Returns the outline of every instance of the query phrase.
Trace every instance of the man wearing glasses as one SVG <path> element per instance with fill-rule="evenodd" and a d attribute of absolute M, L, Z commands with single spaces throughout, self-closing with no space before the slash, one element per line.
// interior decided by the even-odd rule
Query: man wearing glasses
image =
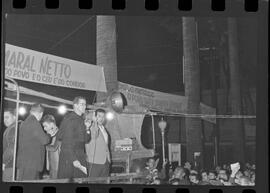
<path fill-rule="evenodd" d="M 83 114 L 85 113 L 86 105 L 86 99 L 80 96 L 73 99 L 73 111 L 67 114 L 64 118 L 60 126 L 59 132 L 57 134 L 57 140 L 61 141 L 61 151 L 59 157 L 58 178 L 67 178 L 69 179 L 74 178 L 87 177 L 87 172 L 85 148 L 85 144 L 90 140 L 90 135 L 86 131 L 86 127 L 84 123 Z"/>

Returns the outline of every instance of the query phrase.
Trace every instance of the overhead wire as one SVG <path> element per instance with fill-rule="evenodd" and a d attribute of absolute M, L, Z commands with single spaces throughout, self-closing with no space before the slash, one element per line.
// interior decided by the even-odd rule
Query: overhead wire
<path fill-rule="evenodd" d="M 53 45 L 47 50 L 47 52 L 51 51 L 51 50 L 60 44 L 75 33 L 82 27 L 86 24 L 93 18 L 96 16 L 92 16 L 87 19 L 77 27 L 61 39 Z"/>

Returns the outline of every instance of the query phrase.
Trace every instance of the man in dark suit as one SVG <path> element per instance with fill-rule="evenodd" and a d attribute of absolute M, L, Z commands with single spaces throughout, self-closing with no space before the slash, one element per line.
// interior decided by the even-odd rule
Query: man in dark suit
<path fill-rule="evenodd" d="M 6 128 L 3 135 L 3 163 L 2 167 L 3 173 L 3 181 L 10 181 L 12 180 L 13 168 L 14 149 L 15 139 L 16 118 L 16 113 L 14 109 L 8 108 L 4 110 L 4 124 L 6 127 Z"/>
<path fill-rule="evenodd" d="M 94 113 L 94 115 L 92 119 L 92 123 L 88 132 L 92 133 L 91 134 L 91 139 L 90 143 L 86 144 L 86 149 L 88 165 L 89 165 L 88 170 L 88 176 L 91 177 L 105 177 L 109 176 L 109 172 L 110 164 L 111 161 L 109 147 L 108 148 L 109 142 L 109 136 L 104 126 L 105 120 L 105 111 L 102 109 L 97 109 Z"/>
<path fill-rule="evenodd" d="M 44 108 L 39 104 L 35 104 L 31 106 L 30 115 L 26 119 L 21 125 L 19 131 L 18 146 L 18 150 L 17 165 L 19 172 L 18 176 L 18 180 L 35 180 L 39 179 L 39 173 L 43 170 L 45 157 L 45 145 L 50 142 L 50 137 L 43 130 L 39 122 L 43 115 Z"/>
<path fill-rule="evenodd" d="M 60 126 L 60 128 L 57 134 L 57 141 L 61 141 L 61 149 L 59 157 L 58 178 L 76 178 L 87 177 L 86 157 L 85 150 L 85 143 L 90 140 L 90 135 L 86 133 L 86 127 L 84 123 L 84 120 L 82 116 L 85 112 L 86 106 L 86 99 L 82 97 L 76 97 L 73 101 L 73 112 L 68 113 L 64 118 Z"/>

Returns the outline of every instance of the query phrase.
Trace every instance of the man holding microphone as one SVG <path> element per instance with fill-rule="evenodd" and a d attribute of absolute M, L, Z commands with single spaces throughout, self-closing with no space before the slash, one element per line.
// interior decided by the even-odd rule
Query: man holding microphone
<path fill-rule="evenodd" d="M 88 131 L 91 135 L 91 140 L 90 142 L 86 144 L 86 150 L 88 166 L 88 176 L 91 177 L 108 177 L 109 175 L 110 163 L 111 161 L 109 147 L 109 142 L 110 140 L 109 135 L 104 126 L 105 124 L 105 116 L 106 112 L 102 109 L 97 109 L 94 113 L 92 119 L 92 120 L 87 121 L 87 119 L 85 124 L 90 126 Z"/>

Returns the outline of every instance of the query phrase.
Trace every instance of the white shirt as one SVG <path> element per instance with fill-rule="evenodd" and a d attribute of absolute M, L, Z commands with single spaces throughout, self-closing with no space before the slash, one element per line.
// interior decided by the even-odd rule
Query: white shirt
<path fill-rule="evenodd" d="M 104 127 L 105 126 L 100 126 L 99 124 L 98 128 L 99 127 L 103 135 L 104 139 L 106 143 L 107 145 L 108 143 L 108 135 Z"/>

